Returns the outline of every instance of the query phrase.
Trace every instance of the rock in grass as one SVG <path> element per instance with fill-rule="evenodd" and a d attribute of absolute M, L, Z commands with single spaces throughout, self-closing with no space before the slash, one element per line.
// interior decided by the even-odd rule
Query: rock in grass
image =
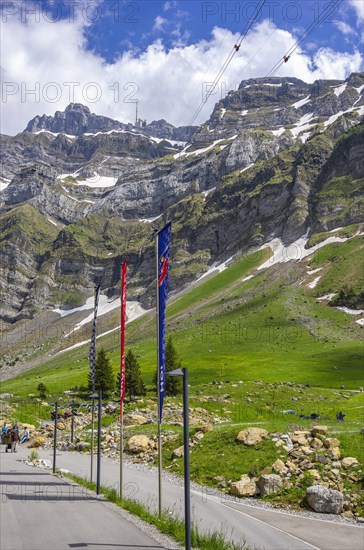
<path fill-rule="evenodd" d="M 268 432 L 261 428 L 257 428 L 249 427 L 239 432 L 236 439 L 246 445 L 253 446 L 257 444 L 261 441 L 268 436 Z"/>
<path fill-rule="evenodd" d="M 47 441 L 46 437 L 38 436 L 27 446 L 30 448 L 37 448 L 43 446 Z"/>
<path fill-rule="evenodd" d="M 322 513 L 340 514 L 343 510 L 344 502 L 344 495 L 339 491 L 331 489 L 318 485 L 314 485 L 307 488 L 306 493 L 306 498 L 309 505 L 314 511 Z"/>
<path fill-rule="evenodd" d="M 285 464 L 281 459 L 277 459 L 273 465 L 272 464 L 272 469 L 277 472 L 279 472 L 286 469 Z"/>
<path fill-rule="evenodd" d="M 262 475 L 259 479 L 257 483 L 257 487 L 261 496 L 269 495 L 276 492 L 283 487 L 283 482 L 280 476 L 275 474 L 268 475 Z"/>
<path fill-rule="evenodd" d="M 88 442 L 80 441 L 76 444 L 76 450 L 79 452 L 81 452 L 90 446 L 90 444 Z"/>
<path fill-rule="evenodd" d="M 250 479 L 248 475 L 245 474 L 241 476 L 241 480 L 236 482 L 232 482 L 230 485 L 230 491 L 232 495 L 239 496 L 254 496 L 256 493 L 256 483 Z"/>
<path fill-rule="evenodd" d="M 347 458 L 343 458 L 341 463 L 343 468 L 345 468 L 345 469 L 359 466 L 359 463 L 357 459 L 353 457 L 345 457 Z"/>
<path fill-rule="evenodd" d="M 184 447 L 183 445 L 177 448 L 173 451 L 173 457 L 176 458 L 180 458 L 184 456 Z"/>
<path fill-rule="evenodd" d="M 314 436 L 318 435 L 316 434 L 326 435 L 328 431 L 328 427 L 326 426 L 320 425 L 316 425 L 318 426 L 314 426 L 311 430 L 311 434 Z"/>
<path fill-rule="evenodd" d="M 128 453 L 136 454 L 149 451 L 154 450 L 155 446 L 153 441 L 149 439 L 146 435 L 135 435 L 130 438 L 126 444 L 125 449 Z"/>
<path fill-rule="evenodd" d="M 328 438 L 324 439 L 324 442 L 323 442 L 326 448 L 331 448 L 338 447 L 340 446 L 340 442 L 338 439 L 334 438 Z"/>
<path fill-rule="evenodd" d="M 124 416 L 124 425 L 126 426 L 143 425 L 148 423 L 149 422 L 148 418 L 145 417 L 141 415 L 133 413 L 129 413 Z"/>

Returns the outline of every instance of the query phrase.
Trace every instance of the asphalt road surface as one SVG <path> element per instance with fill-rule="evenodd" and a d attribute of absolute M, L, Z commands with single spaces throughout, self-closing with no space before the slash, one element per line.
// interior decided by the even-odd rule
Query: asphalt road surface
<path fill-rule="evenodd" d="M 191 508 L 193 520 L 201 531 L 216 531 L 223 532 L 226 538 L 240 544 L 244 542 L 249 549 L 260 550 L 310 550 L 314 549 L 327 550 L 364 550 L 364 529 L 360 526 L 353 526 L 268 510 L 237 502 L 225 495 L 220 496 L 192 488 L 191 493 Z M 136 465 L 124 463 L 124 497 L 136 499 L 156 510 L 158 505 L 158 482 L 157 471 L 140 468 Z M 168 508 L 173 515 L 183 516 L 183 485 L 166 475 L 163 479 L 163 508 Z M 57 468 L 64 468 L 81 477 L 90 478 L 90 455 L 57 451 Z M 119 463 L 103 457 L 101 471 L 101 485 L 118 488 L 119 476 Z M 52 462 L 53 452 L 40 450 L 40 456 Z M 15 457 L 26 457 L 29 451 L 21 448 L 18 455 L 8 455 L 16 461 Z M 94 462 L 94 479 L 96 476 L 96 456 Z"/>
<path fill-rule="evenodd" d="M 0 446 L 0 475 L 1 497 L 0 522 L 0 550 L 56 550 L 67 549 L 116 550 L 161 549 L 165 547 L 146 534 L 138 527 L 123 517 L 123 512 L 114 505 L 78 486 L 39 469 L 28 466 L 18 460 L 18 455 L 25 455 L 21 451 L 16 454 L 2 452 L 5 446 Z"/>

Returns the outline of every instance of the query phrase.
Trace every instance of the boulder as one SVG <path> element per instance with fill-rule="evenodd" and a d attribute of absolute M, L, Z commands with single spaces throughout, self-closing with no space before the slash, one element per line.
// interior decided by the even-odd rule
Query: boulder
<path fill-rule="evenodd" d="M 230 491 L 232 495 L 239 496 L 254 496 L 256 493 L 256 483 L 250 479 L 248 475 L 245 474 L 241 476 L 241 480 L 236 482 L 232 482 L 230 485 Z"/>
<path fill-rule="evenodd" d="M 353 457 L 345 457 L 347 458 L 343 458 L 341 463 L 343 468 L 345 468 L 345 469 L 359 466 L 359 463 L 357 459 Z"/>
<path fill-rule="evenodd" d="M 197 443 L 199 441 L 204 437 L 204 433 L 200 431 L 199 431 L 193 436 L 192 441 L 193 443 Z"/>
<path fill-rule="evenodd" d="M 317 450 L 323 447 L 323 441 L 322 443 L 321 439 L 314 437 L 311 442 L 311 447 Z"/>
<path fill-rule="evenodd" d="M 252 446 L 257 444 L 261 441 L 268 436 L 268 432 L 261 428 L 257 428 L 249 427 L 241 431 L 240 431 L 236 439 L 246 445 Z"/>
<path fill-rule="evenodd" d="M 286 468 L 284 463 L 281 459 L 277 459 L 273 465 L 272 464 L 272 469 L 276 471 L 276 472 L 280 472 L 280 471 L 285 469 Z"/>
<path fill-rule="evenodd" d="M 257 483 L 257 487 L 260 494 L 262 496 L 268 495 L 276 492 L 283 487 L 283 482 L 280 476 L 275 474 L 271 474 L 269 475 L 262 475 L 259 479 Z"/>
<path fill-rule="evenodd" d="M 313 468 L 314 469 L 308 469 L 307 472 L 315 481 L 316 479 L 316 481 L 321 479 L 321 477 L 320 473 L 317 469 Z"/>
<path fill-rule="evenodd" d="M 326 435 L 328 431 L 328 427 L 326 426 L 320 425 L 316 425 L 318 426 L 314 426 L 311 430 L 311 434 L 314 436 L 318 435 L 316 434 Z"/>
<path fill-rule="evenodd" d="M 174 458 L 180 458 L 184 456 L 184 445 L 182 445 L 174 450 L 173 453 L 172 452 Z"/>
<path fill-rule="evenodd" d="M 85 449 L 91 445 L 88 442 L 80 441 L 76 443 L 76 449 L 78 452 L 82 452 Z"/>
<path fill-rule="evenodd" d="M 307 488 L 306 493 L 306 498 L 309 505 L 314 511 L 322 513 L 340 514 L 343 510 L 344 502 L 344 497 L 343 493 L 333 489 L 329 489 L 320 485 L 314 485 Z"/>
<path fill-rule="evenodd" d="M 336 460 L 340 458 L 341 454 L 340 452 L 340 448 L 338 447 L 333 447 L 328 449 L 328 455 L 332 460 Z"/>
<path fill-rule="evenodd" d="M 46 437 L 38 436 L 35 438 L 34 438 L 28 446 L 30 448 L 35 448 L 43 446 L 47 441 Z"/>
<path fill-rule="evenodd" d="M 203 433 L 207 433 L 208 432 L 213 431 L 213 426 L 210 424 L 205 424 L 197 427 L 198 431 Z"/>
<path fill-rule="evenodd" d="M 66 425 L 62 422 L 57 422 L 57 429 L 61 431 L 62 431 L 66 429 Z"/>
<path fill-rule="evenodd" d="M 141 425 L 147 424 L 149 421 L 147 418 L 141 415 L 134 413 L 129 413 L 124 416 L 124 425 L 126 426 Z"/>
<path fill-rule="evenodd" d="M 125 451 L 134 454 L 138 454 L 143 452 L 147 452 L 154 449 L 154 442 L 145 435 L 135 435 L 130 438 L 127 442 L 125 446 Z"/>
<path fill-rule="evenodd" d="M 340 446 L 340 442 L 338 439 L 334 438 L 328 438 L 324 439 L 324 446 L 329 449 L 330 448 L 338 447 Z"/>
<path fill-rule="evenodd" d="M 306 431 L 295 431 L 291 436 L 291 440 L 293 443 L 297 443 L 299 445 L 306 446 L 308 442 L 307 441 L 307 437 L 309 436 L 310 432 Z"/>

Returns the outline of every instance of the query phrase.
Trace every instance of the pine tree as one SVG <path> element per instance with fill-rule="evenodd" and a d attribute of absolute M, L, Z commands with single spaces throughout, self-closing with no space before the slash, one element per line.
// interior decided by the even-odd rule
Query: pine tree
<path fill-rule="evenodd" d="M 140 365 L 135 355 L 131 349 L 129 349 L 126 355 L 125 361 L 126 377 L 126 392 L 129 397 L 129 402 L 134 397 L 138 396 L 142 396 L 146 395 L 146 388 L 141 375 Z M 120 372 L 117 377 L 117 385 L 119 391 L 120 389 Z"/>
<path fill-rule="evenodd" d="M 95 391 L 99 391 L 101 390 L 104 396 L 108 396 L 114 389 L 115 384 L 115 380 L 110 360 L 107 356 L 106 351 L 102 347 L 97 354 L 95 362 Z M 88 378 L 88 387 L 92 392 L 92 384 L 91 373 L 89 373 Z"/>
<path fill-rule="evenodd" d="M 165 354 L 166 352 L 166 373 L 178 369 L 182 368 L 181 362 L 176 349 L 174 345 L 172 336 L 169 336 L 167 340 Z M 183 380 L 181 376 L 166 376 L 165 387 L 165 395 L 174 396 L 182 393 Z M 156 369 L 153 379 L 153 383 L 157 391 L 157 371 Z"/>
<path fill-rule="evenodd" d="M 46 398 L 46 393 L 49 391 L 44 383 L 39 383 L 37 387 L 38 393 L 39 391 L 40 398 Z"/>

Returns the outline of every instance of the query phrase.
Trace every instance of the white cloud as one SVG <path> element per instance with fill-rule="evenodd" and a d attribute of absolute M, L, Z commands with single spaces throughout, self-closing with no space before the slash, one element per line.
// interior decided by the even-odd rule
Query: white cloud
<path fill-rule="evenodd" d="M 163 10 L 166 11 L 170 10 L 176 7 L 177 5 L 177 1 L 175 0 L 168 0 L 170 1 L 166 1 L 163 7 Z"/>
<path fill-rule="evenodd" d="M 157 16 L 155 19 L 153 27 L 153 31 L 162 31 L 165 26 L 168 22 L 166 19 L 160 16 Z"/>
<path fill-rule="evenodd" d="M 348 0 L 349 3 L 354 9 L 358 18 L 359 22 L 363 22 L 364 20 L 364 4 L 363 0 Z"/>
<path fill-rule="evenodd" d="M 343 21 L 342 21 L 334 20 L 336 21 L 332 21 L 332 22 L 336 28 L 346 36 L 351 35 L 355 35 L 356 33 L 356 31 L 348 24 Z"/>
<path fill-rule="evenodd" d="M 12 134 L 22 130 L 31 118 L 39 114 L 53 115 L 56 110 L 62 110 L 72 101 L 85 103 L 93 112 L 131 123 L 135 118 L 135 99 L 139 100 L 139 115 L 149 121 L 164 118 L 176 125 L 188 124 L 200 102 L 207 85 L 212 82 L 237 39 L 236 35 L 225 29 L 213 28 L 210 40 L 202 40 L 194 44 L 176 46 L 167 50 L 159 39 L 142 52 L 127 51 L 113 63 L 106 63 L 102 57 L 86 49 L 84 34 L 87 23 L 79 17 L 71 25 L 67 20 L 51 24 L 43 19 L 37 23 L 29 21 L 27 25 L 11 19 L 2 27 L 1 44 L 2 48 L 1 75 L 3 81 L 1 109 L 2 113 L 1 131 Z M 223 77 L 215 94 L 210 97 L 197 122 L 201 123 L 208 118 L 215 103 L 243 79 L 264 76 L 291 46 L 295 39 L 289 32 L 275 28 L 272 22 L 264 21 L 249 32 L 239 51 L 234 57 Z M 360 70 L 362 59 L 359 53 L 340 53 L 328 48 L 321 48 L 312 56 L 297 50 L 288 63 L 283 66 L 277 76 L 294 76 L 308 82 L 321 78 L 343 79 L 351 72 Z M 53 101 L 57 92 L 60 97 L 57 101 Z"/>

